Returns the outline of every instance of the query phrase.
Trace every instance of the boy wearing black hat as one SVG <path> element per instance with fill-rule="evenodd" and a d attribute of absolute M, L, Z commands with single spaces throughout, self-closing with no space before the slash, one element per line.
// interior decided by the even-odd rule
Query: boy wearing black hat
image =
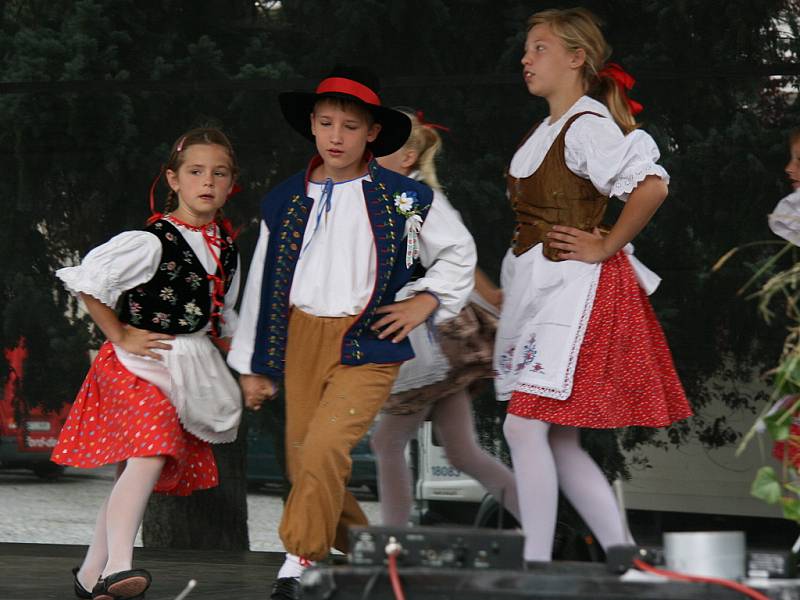
<path fill-rule="evenodd" d="M 282 112 L 293 127 L 316 143 L 317 154 L 305 171 L 296 174 L 270 191 L 261 206 L 261 232 L 250 269 L 237 329 L 227 362 L 239 372 L 246 405 L 257 410 L 283 380 L 286 397 L 286 438 L 287 470 L 293 486 L 284 510 L 279 532 L 288 554 L 271 594 L 274 599 L 298 597 L 298 577 L 306 565 L 326 557 L 332 547 L 347 551 L 347 526 L 368 523 L 355 498 L 345 489 L 351 470 L 350 450 L 363 437 L 389 393 L 401 362 L 414 357 L 406 335 L 434 313 L 437 321 L 455 316 L 466 301 L 472 286 L 476 255 L 473 240 L 450 207 L 436 205 L 429 187 L 379 166 L 373 157 L 391 154 L 405 143 L 412 125 L 404 113 L 381 106 L 376 78 L 366 71 L 338 68 L 318 85 L 314 93 L 291 92 L 279 95 Z M 410 281 L 417 262 L 427 269 L 423 277 Z"/>

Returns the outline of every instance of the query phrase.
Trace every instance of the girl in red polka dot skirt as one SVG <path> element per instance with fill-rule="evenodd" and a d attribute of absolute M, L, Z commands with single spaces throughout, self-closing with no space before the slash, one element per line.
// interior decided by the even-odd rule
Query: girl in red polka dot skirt
<path fill-rule="evenodd" d="M 580 445 L 579 428 L 663 427 L 693 414 L 674 369 L 667 343 L 647 298 L 661 280 L 634 258 L 630 242 L 647 223 L 667 195 L 668 174 L 657 162 L 660 153 L 651 137 L 637 128 L 633 115 L 642 108 L 625 95 L 634 80 L 616 64 L 606 62 L 610 52 L 594 16 L 583 8 L 539 12 L 530 18 L 522 63 L 525 82 L 531 94 L 547 99 L 550 116 L 534 128 L 516 151 L 509 168 L 508 190 L 517 221 L 512 246 L 504 260 L 501 276 L 505 299 L 495 342 L 494 361 L 498 399 L 510 401 L 504 429 L 511 450 L 524 530 L 526 561 L 551 560 L 559 486 L 604 547 L 633 544 L 605 476 Z M 614 227 L 602 234 L 600 227 L 610 195 L 627 202 Z"/>
<path fill-rule="evenodd" d="M 155 213 L 144 230 L 125 232 L 89 252 L 79 266 L 60 269 L 56 274 L 68 289 L 83 301 L 87 310 L 106 337 L 77 396 L 52 455 L 53 462 L 76 467 L 89 468 L 117 464 L 116 480 L 98 515 L 91 544 L 81 566 L 73 570 L 76 597 L 104 600 L 142 598 L 152 579 L 146 570 L 132 568 L 133 543 L 152 491 L 183 496 L 218 485 L 216 464 L 209 444 L 234 441 L 241 415 L 240 389 L 211 339 L 230 337 L 237 322 L 233 308 L 239 289 L 239 257 L 228 222 L 219 213 L 233 189 L 238 167 L 229 139 L 218 129 L 205 128 L 188 131 L 174 143 L 164 172 L 171 190 L 166 200 L 167 214 Z"/>

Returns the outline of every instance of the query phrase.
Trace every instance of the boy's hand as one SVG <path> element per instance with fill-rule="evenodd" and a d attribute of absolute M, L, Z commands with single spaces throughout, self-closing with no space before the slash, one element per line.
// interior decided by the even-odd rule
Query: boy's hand
<path fill-rule="evenodd" d="M 372 325 L 371 329 L 376 332 L 381 330 L 377 338 L 384 339 L 393 335 L 392 342 L 397 343 L 406 338 L 410 331 L 422 323 L 435 311 L 439 304 L 438 300 L 432 293 L 422 292 L 408 299 L 378 308 L 375 312 L 385 315 Z"/>
<path fill-rule="evenodd" d="M 258 374 L 241 374 L 239 378 L 239 382 L 242 392 L 246 408 L 256 411 L 260 409 L 264 401 L 274 398 L 277 394 L 277 387 L 273 381 L 268 377 Z"/>
<path fill-rule="evenodd" d="M 159 340 L 170 340 L 174 339 L 174 335 L 159 333 L 137 328 L 129 325 L 124 325 L 122 329 L 121 337 L 114 343 L 131 354 L 148 357 L 158 360 L 163 360 L 162 356 L 152 350 L 154 349 L 169 350 L 173 347 Z"/>

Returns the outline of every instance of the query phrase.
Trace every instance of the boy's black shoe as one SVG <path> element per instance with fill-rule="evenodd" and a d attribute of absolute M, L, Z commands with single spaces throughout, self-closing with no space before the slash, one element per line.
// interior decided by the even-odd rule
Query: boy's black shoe
<path fill-rule="evenodd" d="M 292 577 L 285 577 L 276 579 L 273 585 L 270 600 L 300 600 L 300 584 L 299 579 Z"/>

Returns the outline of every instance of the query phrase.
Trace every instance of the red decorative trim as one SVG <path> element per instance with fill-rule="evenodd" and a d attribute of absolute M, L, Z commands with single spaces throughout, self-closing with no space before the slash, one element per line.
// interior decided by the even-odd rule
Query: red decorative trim
<path fill-rule="evenodd" d="M 341 93 L 351 95 L 368 104 L 381 106 L 381 102 L 379 96 L 372 90 L 368 87 L 356 81 L 350 79 L 338 77 L 330 77 L 322 81 L 316 89 L 316 94 L 333 93 Z"/>

